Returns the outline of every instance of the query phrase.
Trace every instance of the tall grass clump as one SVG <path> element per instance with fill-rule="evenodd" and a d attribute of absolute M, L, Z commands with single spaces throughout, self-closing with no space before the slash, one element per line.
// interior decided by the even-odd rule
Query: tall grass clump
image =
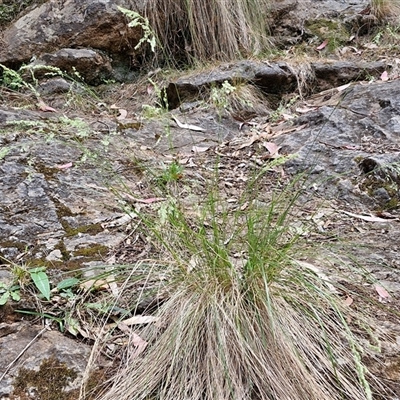
<path fill-rule="evenodd" d="M 202 1 L 192 0 L 150 0 L 147 5 L 147 16 L 161 44 L 167 61 L 175 63 L 191 64 L 197 61 L 228 60 L 245 55 L 251 55 L 259 53 L 269 46 L 267 38 L 268 29 L 267 24 L 267 16 L 270 5 L 270 0 L 209 0 Z"/>
<path fill-rule="evenodd" d="M 395 22 L 400 22 L 400 0 L 371 0 L 370 4 L 372 16 L 373 14 L 378 20 L 383 21 L 391 20 Z"/>
<path fill-rule="evenodd" d="M 171 197 L 154 216 L 142 216 L 152 242 L 169 271 L 164 278 L 163 303 L 156 312 L 158 322 L 135 332 L 149 344 L 140 355 L 129 344 L 119 370 L 113 377 L 100 399 L 225 400 L 295 400 L 372 399 L 369 373 L 362 363 L 363 348 L 352 330 L 361 331 L 365 321 L 342 302 L 334 288 L 317 269 L 307 267 L 300 260 L 304 255 L 305 245 L 291 227 L 296 217 L 295 203 L 300 193 L 294 182 L 267 201 L 260 196 L 263 171 L 247 185 L 235 206 L 230 206 L 223 197 L 217 184 L 211 186 L 207 199 L 191 211 Z"/>

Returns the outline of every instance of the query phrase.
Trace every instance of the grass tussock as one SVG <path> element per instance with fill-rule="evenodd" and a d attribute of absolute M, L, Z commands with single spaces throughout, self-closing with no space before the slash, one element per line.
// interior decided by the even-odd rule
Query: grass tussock
<path fill-rule="evenodd" d="M 368 381 L 371 377 L 361 362 L 364 349 L 352 332 L 354 328 L 361 332 L 365 320 L 343 304 L 323 275 L 297 261 L 301 257 L 302 247 L 298 237 L 290 231 L 292 211 L 297 195 L 291 186 L 267 204 L 257 199 L 258 188 L 252 181 L 237 206 L 232 208 L 218 196 L 215 187 L 210 190 L 211 195 L 197 211 L 189 213 L 171 198 L 156 217 L 144 219 L 153 243 L 160 249 L 162 259 L 169 261 L 170 268 L 164 289 L 166 300 L 156 313 L 158 322 L 141 329 L 136 329 L 119 370 L 109 383 L 109 387 L 99 398 L 103 400 L 120 399 L 206 400 L 210 399 L 291 400 L 373 399 Z M 136 351 L 135 338 L 137 334 L 149 343 L 146 350 L 140 354 Z"/>
<path fill-rule="evenodd" d="M 371 0 L 370 4 L 371 10 L 371 14 L 375 16 L 379 21 L 386 21 L 390 20 L 398 23 L 400 20 L 400 0 Z"/>
<path fill-rule="evenodd" d="M 150 23 L 160 41 L 167 61 L 172 61 L 184 64 L 214 60 L 228 60 L 247 55 L 251 55 L 259 53 L 266 49 L 269 45 L 267 38 L 268 29 L 266 19 L 270 5 L 270 0 L 242 0 L 238 1 L 228 0 L 202 1 L 188 0 L 152 0 L 148 2 L 147 13 Z"/>
<path fill-rule="evenodd" d="M 225 112 L 229 113 L 233 118 L 241 122 L 249 120 L 257 116 L 265 116 L 272 112 L 267 99 L 263 92 L 257 87 L 253 85 L 242 83 L 231 84 L 227 81 L 225 81 L 219 86 L 212 87 L 210 93 L 210 101 L 217 113 L 221 115 Z"/>

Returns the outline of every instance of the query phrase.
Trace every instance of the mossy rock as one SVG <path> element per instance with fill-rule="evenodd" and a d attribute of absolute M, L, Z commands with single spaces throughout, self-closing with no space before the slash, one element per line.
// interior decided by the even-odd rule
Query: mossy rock
<path fill-rule="evenodd" d="M 75 370 L 68 368 L 66 364 L 53 357 L 43 360 L 38 371 L 22 368 L 20 369 L 14 385 L 14 394 L 19 395 L 21 399 L 29 398 L 28 393 L 34 387 L 38 397 L 43 400 L 70 400 L 78 398 L 78 390 L 66 391 L 67 386 L 78 376 Z"/>

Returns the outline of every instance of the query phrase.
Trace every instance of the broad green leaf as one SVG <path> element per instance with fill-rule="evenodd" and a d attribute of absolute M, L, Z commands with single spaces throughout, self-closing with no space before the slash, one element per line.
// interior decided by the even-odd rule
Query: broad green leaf
<path fill-rule="evenodd" d="M 35 273 L 42 272 L 46 270 L 46 267 L 34 267 L 36 268 L 29 269 L 29 272 L 30 274 Z"/>
<path fill-rule="evenodd" d="M 14 310 L 17 312 L 30 315 L 34 315 L 39 316 L 43 318 L 47 318 L 58 323 L 60 328 L 60 332 L 64 332 L 64 326 L 63 319 L 50 314 L 44 313 L 40 313 L 32 311 L 22 310 Z"/>
<path fill-rule="evenodd" d="M 110 311 L 111 305 L 98 303 L 85 303 L 85 305 L 87 308 L 96 310 L 103 313 L 107 313 Z"/>
<path fill-rule="evenodd" d="M 11 297 L 13 300 L 18 302 L 21 299 L 19 291 L 12 291 L 11 293 L 10 291 Z"/>
<path fill-rule="evenodd" d="M 79 324 L 77 320 L 68 316 L 65 319 L 65 326 L 69 333 L 70 332 L 72 335 L 77 336 L 79 333 Z"/>
<path fill-rule="evenodd" d="M 2 147 L 0 150 L 0 160 L 4 158 L 8 153 L 10 150 L 10 148 L 6 147 Z"/>
<path fill-rule="evenodd" d="M 8 291 L 4 293 L 3 294 L 0 298 L 0 306 L 6 304 L 8 299 L 9 299 L 10 294 Z"/>
<path fill-rule="evenodd" d="M 31 272 L 30 270 L 30 274 L 33 281 L 35 285 L 41 294 L 49 301 L 50 299 L 50 283 L 48 277 L 46 273 L 42 271 L 36 272 Z"/>
<path fill-rule="evenodd" d="M 58 283 L 57 288 L 57 289 L 61 290 L 69 288 L 79 284 L 79 279 L 72 277 L 73 278 L 68 278 Z"/>

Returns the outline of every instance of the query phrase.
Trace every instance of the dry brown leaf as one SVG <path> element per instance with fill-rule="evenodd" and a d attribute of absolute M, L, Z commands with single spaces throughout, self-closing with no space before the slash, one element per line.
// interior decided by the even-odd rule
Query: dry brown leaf
<path fill-rule="evenodd" d="M 120 321 L 127 326 L 129 326 L 139 324 L 146 324 L 150 323 L 155 322 L 159 319 L 158 317 L 141 315 L 137 315 L 127 319 Z"/>
<path fill-rule="evenodd" d="M 206 130 L 198 126 L 189 124 L 181 123 L 176 116 L 172 116 L 172 118 L 176 123 L 178 126 L 179 127 L 183 129 L 187 129 L 195 131 L 204 131 Z"/>
<path fill-rule="evenodd" d="M 74 163 L 70 162 L 62 165 L 58 165 L 55 167 L 61 170 L 65 170 L 70 168 L 74 165 L 72 164 Z"/>
<path fill-rule="evenodd" d="M 344 55 L 348 53 L 349 52 L 351 52 L 355 54 L 362 54 L 362 51 L 358 50 L 356 47 L 350 46 L 345 46 L 339 50 L 342 55 Z"/>
<path fill-rule="evenodd" d="M 349 83 L 335 88 L 325 90 L 316 94 L 312 95 L 304 104 L 307 106 L 312 107 L 333 106 L 337 105 L 340 101 L 342 97 L 341 91 L 342 92 L 349 87 L 353 83 Z"/>
<path fill-rule="evenodd" d="M 294 115 L 285 113 L 282 113 L 283 120 L 286 121 L 293 119 L 297 116 Z"/>
<path fill-rule="evenodd" d="M 209 150 L 209 147 L 193 146 L 191 150 L 192 152 L 197 153 L 203 153 Z"/>
<path fill-rule="evenodd" d="M 327 38 L 326 40 L 324 40 L 317 48 L 316 46 L 316 50 L 321 50 L 323 49 L 328 45 L 329 41 Z"/>
<path fill-rule="evenodd" d="M 271 129 L 271 125 L 272 124 L 268 123 L 264 125 L 263 125 L 260 127 L 262 131 L 263 129 L 267 134 L 271 133 L 272 127 Z"/>
<path fill-rule="evenodd" d="M 338 87 L 336 87 L 336 89 L 338 92 L 342 92 L 343 91 L 349 87 L 350 87 L 352 83 L 347 83 L 349 84 L 345 84 Z"/>
<path fill-rule="evenodd" d="M 279 156 L 278 152 L 279 148 L 275 143 L 271 142 L 264 142 L 263 145 L 269 152 L 271 157 L 275 157 Z"/>
<path fill-rule="evenodd" d="M 379 301 L 383 302 L 384 301 L 390 299 L 391 296 L 390 295 L 382 286 L 376 284 L 375 289 L 379 296 Z"/>
<path fill-rule="evenodd" d="M 376 212 L 376 214 L 379 218 L 380 217 L 387 219 L 396 219 L 396 217 L 392 214 L 386 211 L 380 211 Z"/>
<path fill-rule="evenodd" d="M 240 145 L 237 149 L 239 150 L 244 148 L 247 147 L 251 146 L 252 144 L 258 140 L 259 140 L 259 136 L 257 135 L 255 135 L 248 140 Z"/>
<path fill-rule="evenodd" d="M 107 280 L 103 279 L 91 279 L 84 282 L 83 282 L 79 285 L 81 289 L 83 289 L 86 291 L 93 289 L 94 290 L 109 290 L 109 283 Z"/>
<path fill-rule="evenodd" d="M 144 340 L 138 335 L 132 332 L 131 331 L 130 338 L 132 343 L 136 348 L 135 356 L 137 356 L 142 353 L 145 349 L 148 343 Z"/>
<path fill-rule="evenodd" d="M 390 220 L 374 216 L 369 216 L 361 215 L 349 212 L 342 210 L 338 210 L 341 212 L 352 217 L 358 218 L 368 222 L 384 222 L 386 223 L 397 219 L 398 218 Z"/>
<path fill-rule="evenodd" d="M 142 353 L 145 349 L 148 343 L 130 329 L 127 325 L 122 322 L 118 323 L 118 328 L 123 332 L 128 335 L 129 335 L 130 342 L 134 347 L 135 345 L 136 349 L 133 355 L 135 357 Z"/>
<path fill-rule="evenodd" d="M 136 198 L 128 193 L 124 193 L 123 198 L 128 201 L 145 204 L 151 204 L 155 202 L 158 202 L 166 200 L 166 198 L 158 197 L 153 197 L 145 199 Z M 131 219 L 132 219 L 132 217 L 128 218 Z"/>
<path fill-rule="evenodd" d="M 348 296 L 344 301 L 343 303 L 348 306 L 351 306 L 354 301 L 352 297 Z"/>
<path fill-rule="evenodd" d="M 39 99 L 37 105 L 40 111 L 47 112 L 58 112 L 57 110 L 47 105 L 43 100 Z"/>
<path fill-rule="evenodd" d="M 280 135 L 293 132 L 298 131 L 307 127 L 307 124 L 304 124 L 296 127 L 292 127 L 285 129 L 281 129 L 279 125 L 275 127 L 272 128 L 271 134 L 270 138 L 276 137 Z M 286 126 L 288 125 L 284 124 L 282 124 Z"/>
<path fill-rule="evenodd" d="M 378 45 L 374 43 L 367 43 L 363 45 L 364 48 L 371 49 L 377 49 L 378 47 Z"/>
<path fill-rule="evenodd" d="M 318 108 L 314 107 L 297 107 L 295 111 L 302 114 L 305 113 L 307 113 L 311 111 L 314 111 Z"/>
<path fill-rule="evenodd" d="M 240 208 L 241 211 L 243 211 L 248 207 L 249 203 L 247 200 L 244 204 L 243 202 L 243 204 Z"/>
<path fill-rule="evenodd" d="M 151 197 L 153 198 L 141 199 L 135 199 L 135 201 L 140 203 L 147 204 L 151 204 L 156 202 L 160 202 L 165 200 L 165 198 L 157 197 Z"/>
<path fill-rule="evenodd" d="M 119 117 L 118 115 L 117 120 L 122 120 L 126 119 L 126 118 L 128 114 L 127 110 L 123 109 L 118 109 L 119 113 Z"/>

